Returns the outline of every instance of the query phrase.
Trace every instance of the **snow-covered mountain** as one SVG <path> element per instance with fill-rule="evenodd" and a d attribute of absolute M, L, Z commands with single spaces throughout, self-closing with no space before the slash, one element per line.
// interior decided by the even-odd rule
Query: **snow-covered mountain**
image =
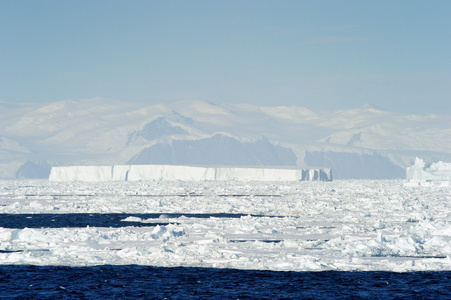
<path fill-rule="evenodd" d="M 149 164 L 281 166 L 320 167 L 332 168 L 334 178 L 405 178 L 405 168 L 413 164 L 417 155 L 429 163 L 437 161 L 451 161 L 451 115 L 417 115 L 388 112 L 368 106 L 350 110 L 315 112 L 302 107 L 267 107 L 244 104 L 224 104 L 218 105 L 202 101 L 188 101 L 171 104 L 148 105 L 141 103 L 123 102 L 99 97 L 85 100 L 66 100 L 50 103 L 15 103 L 0 102 L 0 178 L 46 178 L 52 166 L 79 165 Z"/>

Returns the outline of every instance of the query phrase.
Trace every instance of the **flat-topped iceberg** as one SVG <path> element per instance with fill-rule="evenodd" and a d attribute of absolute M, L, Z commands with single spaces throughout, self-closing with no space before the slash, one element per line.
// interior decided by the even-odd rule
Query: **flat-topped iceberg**
<path fill-rule="evenodd" d="M 49 178 L 50 181 L 144 181 L 148 180 L 153 181 L 161 181 L 165 180 L 172 181 L 219 181 L 232 180 L 255 181 L 332 181 L 332 169 L 326 168 L 298 169 L 294 168 L 238 167 L 229 167 L 225 166 L 219 167 L 190 166 L 170 165 L 114 165 L 112 166 L 78 166 L 52 167 Z"/>
<path fill-rule="evenodd" d="M 412 180 L 451 180 L 451 163 L 445 163 L 441 161 L 436 163 L 434 163 L 429 166 L 420 158 L 416 158 L 414 165 L 406 169 L 406 178 Z"/>

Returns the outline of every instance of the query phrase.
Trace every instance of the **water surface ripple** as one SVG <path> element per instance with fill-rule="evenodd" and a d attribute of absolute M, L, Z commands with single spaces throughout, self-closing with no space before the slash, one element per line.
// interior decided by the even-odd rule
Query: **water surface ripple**
<path fill-rule="evenodd" d="M 384 272 L 341 272 L 335 271 L 313 272 L 283 272 L 248 270 L 200 268 L 187 268 L 183 267 L 167 268 L 132 265 L 118 266 L 106 265 L 89 267 L 8 265 L 2 265 L 0 269 L 0 299 L 59 299 L 100 298 L 109 299 L 118 298 L 135 299 L 139 298 L 172 299 L 203 299 L 210 298 L 233 299 L 257 299 L 330 298 L 339 299 L 360 298 L 383 299 L 403 298 L 408 299 L 417 298 L 442 299 L 451 297 L 451 272 L 418 272 L 406 273 Z"/>

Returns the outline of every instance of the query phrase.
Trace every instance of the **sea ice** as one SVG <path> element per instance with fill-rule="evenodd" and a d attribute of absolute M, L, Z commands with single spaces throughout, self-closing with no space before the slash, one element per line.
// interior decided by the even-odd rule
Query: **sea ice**
<path fill-rule="evenodd" d="M 75 266 L 110 264 L 116 265 L 133 264 L 160 266 L 186 266 L 291 271 L 350 270 L 426 271 L 451 270 L 451 186 L 405 186 L 403 180 L 338 180 L 331 182 L 253 182 L 221 181 L 189 182 L 176 181 L 146 182 L 52 182 L 44 180 L 0 181 L 0 212 L 5 219 L 8 214 L 126 213 L 131 214 L 153 213 L 161 215 L 169 225 L 151 225 L 162 220 L 123 216 L 123 227 L 25 228 L 0 228 L 0 264 L 64 265 Z M 244 214 L 240 217 L 200 217 L 214 213 Z M 128 224 L 139 221 L 149 227 L 135 227 Z"/>

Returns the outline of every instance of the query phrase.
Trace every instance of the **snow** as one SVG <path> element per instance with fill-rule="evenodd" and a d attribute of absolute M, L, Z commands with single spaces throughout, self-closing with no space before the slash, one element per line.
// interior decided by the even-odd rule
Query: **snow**
<path fill-rule="evenodd" d="M 20 169 L 28 162 L 32 162 L 38 170 L 29 173 L 40 173 L 48 169 L 38 167 L 44 165 L 57 166 L 80 165 L 111 165 L 138 164 L 132 160 L 148 149 L 170 149 L 151 161 L 138 162 L 145 164 L 214 165 L 270 166 L 287 164 L 273 163 L 280 158 L 280 148 L 295 153 L 290 165 L 304 168 L 308 166 L 333 168 L 335 178 L 377 178 L 371 175 L 378 173 L 385 179 L 400 178 L 416 156 L 427 157 L 429 161 L 451 161 L 451 119 L 449 115 L 412 115 L 383 111 L 368 107 L 347 110 L 314 112 L 302 107 L 270 107 L 240 104 L 215 104 L 202 101 L 186 101 L 170 104 L 150 105 L 102 98 L 79 100 L 66 100 L 49 103 L 0 103 L 0 179 L 17 179 L 25 175 Z M 232 139 L 227 147 L 219 146 L 213 138 L 216 134 Z M 314 164 L 307 163 L 306 153 L 318 153 L 317 157 L 329 157 Z M 262 148 L 254 144 L 263 137 L 269 141 L 267 147 Z M 193 155 L 183 156 L 191 146 L 197 146 Z M 401 175 L 391 175 L 394 168 L 399 168 Z"/>
<path fill-rule="evenodd" d="M 330 169 L 303 169 L 283 168 L 217 167 L 185 166 L 170 165 L 116 165 L 112 166 L 80 166 L 52 167 L 49 178 L 50 181 L 141 181 L 145 180 L 160 181 L 164 180 L 201 181 L 245 180 L 272 181 L 297 181 L 304 180 L 308 181 L 317 180 L 321 180 L 328 181 L 332 180 L 332 174 Z"/>
<path fill-rule="evenodd" d="M 154 213 L 161 214 L 159 219 L 148 219 L 137 217 L 123 217 L 124 227 L 116 228 L 97 227 L 55 228 L 0 228 L 0 264 L 64 265 L 77 266 L 111 264 L 115 265 L 132 264 L 159 266 L 186 266 L 287 271 L 353 270 L 420 271 L 451 270 L 451 186 L 434 185 L 428 186 L 404 186 L 405 180 L 346 180 L 302 182 L 296 181 L 153 181 L 55 182 L 44 180 L 17 180 L 13 181 L 0 181 L 0 214 L 85 213 Z M 192 213 L 201 214 L 225 213 L 245 215 L 238 218 L 212 217 L 207 218 L 189 217 Z M 145 222 L 149 227 L 126 226 L 128 222 Z M 175 218 L 171 213 L 186 214 Z M 162 222 L 169 225 L 151 225 Z"/>
<path fill-rule="evenodd" d="M 451 163 L 445 163 L 441 161 L 436 163 L 431 164 L 430 166 L 426 166 L 426 163 L 421 159 L 417 157 L 413 166 L 406 168 L 406 178 L 413 180 L 451 180 Z"/>

